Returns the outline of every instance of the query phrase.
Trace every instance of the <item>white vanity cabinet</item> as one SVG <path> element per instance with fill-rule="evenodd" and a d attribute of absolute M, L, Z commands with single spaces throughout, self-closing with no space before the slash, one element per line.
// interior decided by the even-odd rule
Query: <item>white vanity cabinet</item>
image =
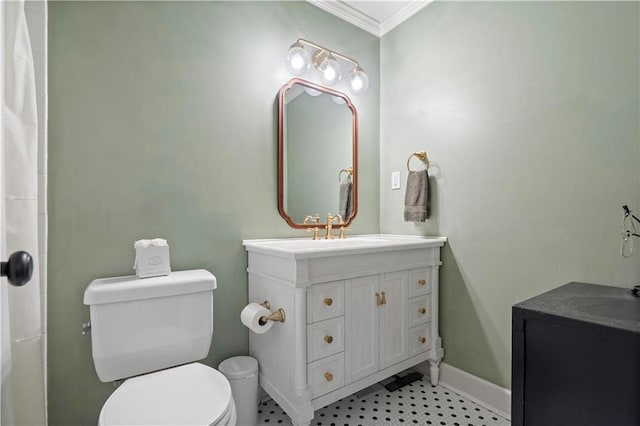
<path fill-rule="evenodd" d="M 438 271 L 440 264 L 440 248 L 447 239 L 440 237 L 421 237 L 378 235 L 353 237 L 344 240 L 322 241 L 292 239 L 243 241 L 248 254 L 249 303 L 269 301 L 272 310 L 283 308 L 286 314 L 285 322 L 276 324 L 265 334 L 250 333 L 250 354 L 259 361 L 259 384 L 283 409 L 292 419 L 294 424 L 306 425 L 312 420 L 314 411 L 421 362 L 430 361 L 431 382 L 437 383 L 439 362 L 444 354 L 438 330 Z"/>

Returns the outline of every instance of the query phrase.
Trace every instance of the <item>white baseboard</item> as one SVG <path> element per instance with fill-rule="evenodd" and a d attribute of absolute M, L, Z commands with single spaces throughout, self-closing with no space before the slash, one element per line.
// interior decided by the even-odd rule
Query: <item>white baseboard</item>
<path fill-rule="evenodd" d="M 440 367 L 439 384 L 460 395 L 486 408 L 507 419 L 511 420 L 511 390 L 504 388 L 445 363 L 440 363 Z M 423 363 L 414 368 L 428 376 L 429 374 L 429 363 Z"/>

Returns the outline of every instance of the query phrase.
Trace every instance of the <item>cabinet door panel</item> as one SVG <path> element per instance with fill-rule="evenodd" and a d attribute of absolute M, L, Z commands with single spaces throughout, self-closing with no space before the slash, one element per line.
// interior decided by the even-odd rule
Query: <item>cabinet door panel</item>
<path fill-rule="evenodd" d="M 384 274 L 380 285 L 381 295 L 384 291 L 384 299 L 386 303 L 380 306 L 380 369 L 385 368 L 407 359 L 408 355 L 408 344 L 407 340 L 408 320 L 408 310 L 407 312 L 408 300 L 407 296 L 408 288 L 408 272 L 399 272 Z"/>
<path fill-rule="evenodd" d="M 354 279 L 347 281 L 346 290 L 347 294 L 346 299 L 348 304 L 345 314 L 346 325 L 345 349 L 347 364 L 347 373 L 352 382 L 375 373 L 379 370 L 379 363 L 378 352 L 379 340 L 378 307 L 376 303 L 376 294 L 379 290 L 379 276 L 369 276 Z"/>

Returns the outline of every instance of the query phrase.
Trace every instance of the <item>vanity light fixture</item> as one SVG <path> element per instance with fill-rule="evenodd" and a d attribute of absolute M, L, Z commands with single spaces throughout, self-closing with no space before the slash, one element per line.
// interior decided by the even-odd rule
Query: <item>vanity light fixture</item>
<path fill-rule="evenodd" d="M 319 73 L 320 81 L 327 86 L 331 86 L 338 82 L 342 77 L 341 68 L 338 58 L 353 65 L 349 73 L 347 86 L 352 94 L 357 95 L 364 93 L 368 89 L 369 81 L 368 75 L 360 66 L 358 62 L 351 58 L 335 51 L 333 51 L 308 40 L 299 38 L 289 49 L 286 61 L 287 68 L 291 74 L 298 76 L 304 75 L 310 67 L 312 63 Z M 305 50 L 305 45 L 315 49 L 311 55 Z"/>

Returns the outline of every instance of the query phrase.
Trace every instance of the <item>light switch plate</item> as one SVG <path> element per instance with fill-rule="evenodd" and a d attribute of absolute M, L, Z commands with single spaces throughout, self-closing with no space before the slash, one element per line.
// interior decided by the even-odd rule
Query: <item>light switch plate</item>
<path fill-rule="evenodd" d="M 395 171 L 391 173 L 391 190 L 400 189 L 400 171 Z"/>

